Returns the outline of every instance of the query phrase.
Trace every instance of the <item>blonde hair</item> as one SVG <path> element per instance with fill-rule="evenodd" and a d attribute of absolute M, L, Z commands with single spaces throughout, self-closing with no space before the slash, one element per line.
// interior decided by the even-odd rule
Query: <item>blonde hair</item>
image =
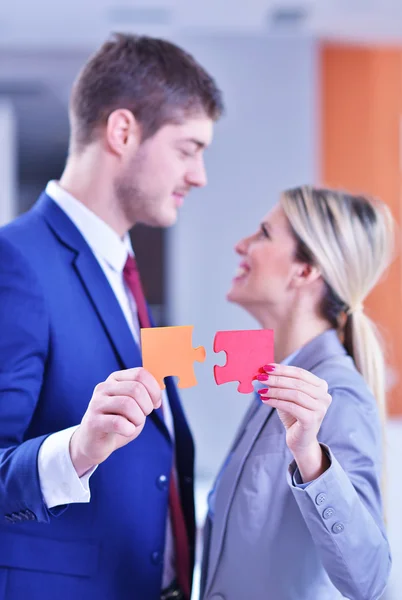
<path fill-rule="evenodd" d="M 283 192 L 281 204 L 298 242 L 297 258 L 319 267 L 326 286 L 326 293 L 322 303 L 323 316 L 335 327 L 343 333 L 343 343 L 375 396 L 383 426 L 386 418 L 385 363 L 377 328 L 365 313 L 363 303 L 366 297 L 377 283 L 392 259 L 394 223 L 391 213 L 386 205 L 381 201 L 363 196 L 352 195 L 346 192 L 304 186 Z"/>

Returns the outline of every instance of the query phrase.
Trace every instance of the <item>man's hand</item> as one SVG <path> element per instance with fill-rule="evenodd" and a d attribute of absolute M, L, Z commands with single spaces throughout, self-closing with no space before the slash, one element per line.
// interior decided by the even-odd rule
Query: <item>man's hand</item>
<path fill-rule="evenodd" d="M 72 462 L 79 477 L 95 466 L 106 460 L 111 453 L 132 441 L 140 434 L 145 424 L 146 418 L 154 409 L 161 407 L 161 391 L 156 380 L 149 372 L 142 368 L 133 368 L 127 370 L 119 371 L 111 374 L 106 381 L 96 386 L 91 401 L 79 427 L 74 433 L 70 442 L 70 453 Z"/>

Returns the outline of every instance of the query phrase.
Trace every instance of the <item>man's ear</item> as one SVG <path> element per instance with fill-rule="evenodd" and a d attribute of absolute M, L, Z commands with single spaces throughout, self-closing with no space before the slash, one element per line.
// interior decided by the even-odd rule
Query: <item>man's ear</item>
<path fill-rule="evenodd" d="M 299 263 L 294 274 L 293 278 L 293 282 L 296 287 L 301 287 L 305 285 L 309 285 L 320 279 L 322 276 L 320 269 L 317 266 L 306 263 Z"/>
<path fill-rule="evenodd" d="M 138 147 L 141 141 L 140 128 L 138 122 L 132 112 L 126 109 L 117 109 L 109 115 L 106 126 L 106 137 L 108 145 L 111 151 L 119 155 L 123 154 L 128 146 L 133 144 Z"/>

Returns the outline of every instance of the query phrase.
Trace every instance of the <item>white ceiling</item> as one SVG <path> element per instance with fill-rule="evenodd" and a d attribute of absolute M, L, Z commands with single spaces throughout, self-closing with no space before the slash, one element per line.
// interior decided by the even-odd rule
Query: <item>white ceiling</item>
<path fill-rule="evenodd" d="M 311 33 L 318 36 L 353 39 L 402 40 L 402 0 L 148 0 L 73 0 L 58 2 L 51 0 L 14 0 L 8 3 L 4 0 L 0 5 L 0 46 L 18 48 L 23 47 L 50 48 L 93 47 L 106 37 L 111 30 L 145 32 L 155 35 L 173 35 L 178 33 L 233 32 L 241 33 L 282 31 L 287 30 Z"/>

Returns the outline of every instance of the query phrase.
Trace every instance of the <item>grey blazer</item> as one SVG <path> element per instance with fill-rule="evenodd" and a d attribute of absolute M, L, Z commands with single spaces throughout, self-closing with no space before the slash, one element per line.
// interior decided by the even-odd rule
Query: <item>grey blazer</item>
<path fill-rule="evenodd" d="M 207 517 L 204 533 L 204 552 L 201 576 L 201 600 L 337 600 L 345 597 L 351 600 L 374 600 L 380 598 L 386 584 L 391 564 L 390 553 L 383 522 L 380 489 L 382 447 L 381 430 L 375 400 L 341 344 L 334 329 L 319 336 L 303 347 L 293 360 L 293 364 L 310 371 L 328 382 L 332 402 L 320 430 L 319 440 L 328 452 L 331 465 L 323 475 L 303 488 L 297 485 L 298 470 L 286 445 L 284 428 L 275 410 L 254 399 L 241 425 L 225 465 L 217 479 L 211 497 L 212 514 Z"/>

